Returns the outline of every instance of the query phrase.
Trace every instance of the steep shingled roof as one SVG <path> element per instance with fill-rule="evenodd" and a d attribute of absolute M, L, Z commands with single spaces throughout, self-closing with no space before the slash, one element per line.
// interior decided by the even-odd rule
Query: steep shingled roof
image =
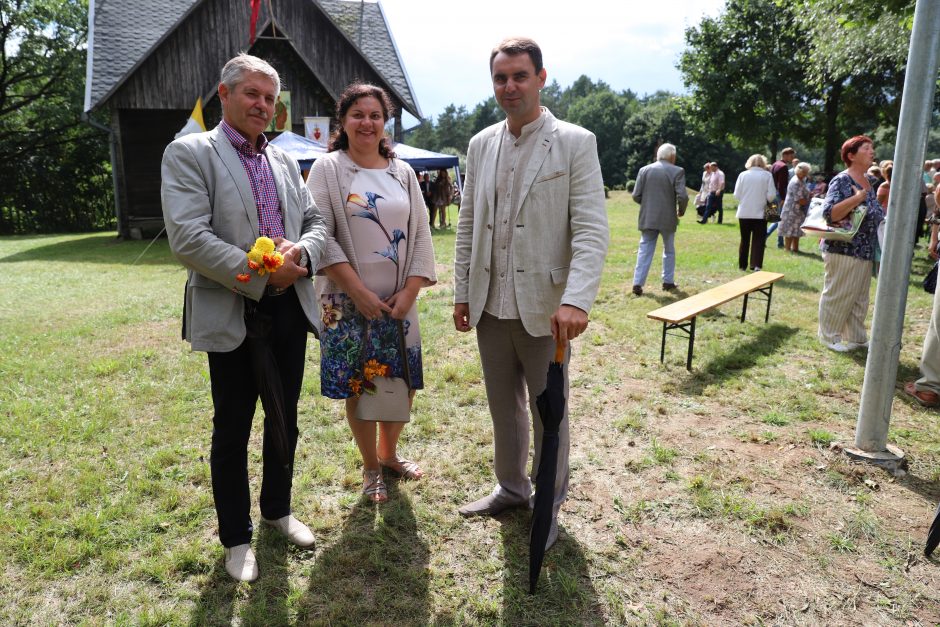
<path fill-rule="evenodd" d="M 201 0 L 89 0 L 89 27 L 84 110 L 89 111 L 111 94 L 148 54 Z"/>
<path fill-rule="evenodd" d="M 91 0 L 89 8 L 89 47 L 86 76 L 85 110 L 89 111 L 99 105 L 113 93 L 165 37 L 177 27 L 202 0 Z M 403 100 L 407 108 L 420 112 L 415 96 L 380 4 L 372 0 L 306 0 L 316 3 L 359 50 Z"/>
<path fill-rule="evenodd" d="M 415 95 L 380 2 L 373 0 L 315 0 L 338 26 L 344 31 L 349 39 L 362 51 L 364 55 L 405 101 L 420 112 Z"/>

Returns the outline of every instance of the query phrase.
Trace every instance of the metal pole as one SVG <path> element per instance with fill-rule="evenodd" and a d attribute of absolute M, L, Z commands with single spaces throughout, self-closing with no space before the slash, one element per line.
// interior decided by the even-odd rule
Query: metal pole
<path fill-rule="evenodd" d="M 913 236 L 922 186 L 922 166 L 934 96 L 940 50 L 940 2 L 933 0 L 917 0 L 902 99 L 897 139 L 884 249 L 874 308 L 870 346 L 867 360 L 856 432 L 855 448 L 846 448 L 847 454 L 895 469 L 903 464 L 903 453 L 897 448 L 886 444 L 899 357 L 913 244 Z"/>

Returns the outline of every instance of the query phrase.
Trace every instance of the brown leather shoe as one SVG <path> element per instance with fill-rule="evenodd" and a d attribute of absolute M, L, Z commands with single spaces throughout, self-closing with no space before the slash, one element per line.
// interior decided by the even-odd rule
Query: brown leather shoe
<path fill-rule="evenodd" d="M 528 500 L 514 501 L 500 494 L 491 494 L 458 508 L 458 512 L 464 517 L 481 516 L 495 516 L 508 509 L 523 507 L 528 506 Z"/>
<path fill-rule="evenodd" d="M 673 283 L 663 283 L 662 286 L 663 290 L 668 291 L 672 291 L 677 289 L 677 285 Z"/>
<path fill-rule="evenodd" d="M 634 295 L 639 296 L 643 295 L 643 290 L 641 286 L 639 285 L 633 285 L 632 291 Z"/>

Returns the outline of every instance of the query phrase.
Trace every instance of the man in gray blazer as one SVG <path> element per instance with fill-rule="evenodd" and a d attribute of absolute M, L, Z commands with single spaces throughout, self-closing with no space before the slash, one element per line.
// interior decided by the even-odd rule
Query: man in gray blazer
<path fill-rule="evenodd" d="M 676 149 L 673 144 L 663 143 L 657 151 L 657 161 L 640 169 L 632 195 L 633 199 L 640 204 L 639 219 L 639 228 L 641 235 L 633 281 L 633 293 L 638 296 L 642 294 L 655 250 L 658 235 L 662 237 L 664 250 L 663 254 L 662 287 L 668 291 L 676 289 L 675 278 L 675 251 L 674 240 L 679 218 L 684 215 L 688 202 L 684 169 L 675 165 Z"/>
<path fill-rule="evenodd" d="M 319 213 L 302 179 L 297 162 L 268 143 L 262 132 L 272 117 L 281 82 L 277 73 L 265 60 L 241 54 L 224 65 L 218 90 L 224 119 L 213 131 L 185 135 L 168 145 L 162 163 L 162 207 L 171 250 L 188 270 L 185 293 L 183 336 L 196 351 L 207 351 L 214 411 L 210 464 L 213 493 L 227 572 L 237 580 L 253 581 L 259 573 L 250 545 L 253 530 L 247 469 L 247 446 L 259 391 L 252 373 L 252 359 L 246 340 L 246 319 L 270 321 L 270 331 L 265 338 L 274 356 L 283 390 L 285 420 L 289 443 L 287 471 L 270 435 L 265 433 L 263 448 L 264 473 L 260 497 L 261 518 L 299 546 L 310 547 L 314 540 L 310 530 L 290 513 L 291 474 L 297 438 L 297 407 L 303 375 L 307 332 L 319 324 L 318 308 L 310 276 L 324 247 L 325 230 Z M 246 254 L 260 235 L 270 237 L 284 257 L 283 267 L 263 275 L 248 266 Z"/>
<path fill-rule="evenodd" d="M 556 342 L 563 346 L 586 330 L 589 312 L 598 291 L 609 239 L 602 180 L 594 135 L 584 129 L 555 119 L 540 103 L 539 92 L 547 80 L 540 49 L 532 39 L 518 38 L 503 40 L 491 53 L 490 66 L 496 100 L 508 117 L 472 137 L 468 150 L 466 181 L 458 220 L 455 251 L 455 294 L 454 319 L 456 330 L 465 332 L 476 326 L 488 402 L 494 426 L 496 488 L 488 495 L 459 509 L 464 516 L 494 515 L 510 507 L 528 505 L 539 460 L 542 426 L 534 400 L 545 388 L 548 363 L 552 361 Z M 561 423 L 558 467 L 554 498 L 554 519 L 547 547 L 557 540 L 557 513 L 567 494 L 569 437 L 567 414 Z M 535 456 L 531 475 L 526 471 L 529 449 L 529 416 L 526 410 L 527 393 L 534 426 Z M 567 397 L 568 371 L 564 368 Z M 570 346 L 564 361 L 570 360 Z"/>

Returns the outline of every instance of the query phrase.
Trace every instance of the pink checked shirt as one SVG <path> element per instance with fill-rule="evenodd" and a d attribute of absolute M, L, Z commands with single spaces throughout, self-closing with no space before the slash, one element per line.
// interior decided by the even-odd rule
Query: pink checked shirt
<path fill-rule="evenodd" d="M 272 238 L 285 236 L 282 213 L 274 179 L 265 151 L 268 143 L 263 133 L 260 137 L 260 148 L 256 149 L 245 137 L 223 120 L 220 125 L 234 148 L 248 176 L 253 196 L 257 205 L 260 235 Z"/>

